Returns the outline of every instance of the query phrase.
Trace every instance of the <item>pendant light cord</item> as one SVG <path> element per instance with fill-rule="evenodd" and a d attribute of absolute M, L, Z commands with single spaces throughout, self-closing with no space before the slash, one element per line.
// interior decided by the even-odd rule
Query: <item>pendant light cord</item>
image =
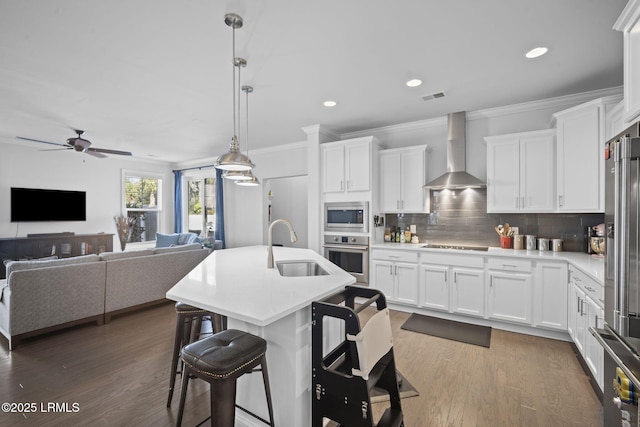
<path fill-rule="evenodd" d="M 236 69 L 235 71 L 236 66 L 235 45 L 235 26 L 232 26 L 232 60 L 233 68 L 232 66 L 233 74 L 233 90 L 232 88 L 233 96 L 233 128 L 234 136 L 237 136 L 236 117 Z"/>
<path fill-rule="evenodd" d="M 249 157 L 249 93 L 250 91 L 248 87 L 246 91 L 245 90 L 246 96 L 246 137 L 247 153 L 247 157 Z"/>

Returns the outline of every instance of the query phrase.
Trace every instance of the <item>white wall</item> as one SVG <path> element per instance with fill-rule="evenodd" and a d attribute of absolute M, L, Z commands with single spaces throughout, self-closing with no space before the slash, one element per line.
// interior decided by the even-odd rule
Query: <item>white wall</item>
<path fill-rule="evenodd" d="M 228 248 L 251 245 L 264 245 L 265 221 L 266 215 L 264 201 L 266 197 L 265 186 L 251 187 L 238 186 L 227 181 L 224 185 L 225 211 L 225 230 L 226 244 Z M 250 153 L 251 160 L 256 166 L 253 170 L 254 175 L 263 183 L 266 179 L 307 175 L 307 149 L 305 143 L 294 143 L 263 150 L 255 150 Z"/>
<path fill-rule="evenodd" d="M 0 142 L 0 237 L 23 237 L 28 234 L 70 232 L 78 234 L 103 232 L 115 234 L 114 215 L 121 212 L 121 169 L 162 174 L 164 182 L 163 201 L 165 206 L 161 220 L 161 231 L 166 232 L 173 232 L 173 178 L 169 164 L 120 158 L 113 156 L 101 159 L 70 151 L 40 151 L 36 148 Z M 80 222 L 54 222 L 10 223 L 10 187 L 22 187 L 67 190 L 86 191 L 87 203 L 87 220 Z M 118 240 L 114 237 L 114 250 L 120 250 Z"/>
<path fill-rule="evenodd" d="M 265 203 L 265 210 L 271 205 L 271 218 L 266 218 L 263 226 L 264 234 L 263 241 L 267 243 L 268 239 L 267 231 L 271 222 L 277 219 L 286 219 L 290 221 L 297 235 L 297 241 L 292 243 L 290 240 L 290 235 L 286 226 L 278 225 L 273 228 L 273 243 L 280 244 L 287 247 L 308 248 L 308 207 L 307 209 L 308 182 L 307 175 L 303 176 L 278 178 L 272 178 L 264 180 L 264 192 L 268 194 Z"/>

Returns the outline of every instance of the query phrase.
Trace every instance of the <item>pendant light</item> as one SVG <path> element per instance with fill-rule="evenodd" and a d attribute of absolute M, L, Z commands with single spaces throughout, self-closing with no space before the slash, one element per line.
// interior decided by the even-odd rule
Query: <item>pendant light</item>
<path fill-rule="evenodd" d="M 246 134 L 247 154 L 247 158 L 249 154 L 249 93 L 253 92 L 253 87 L 245 85 L 246 86 L 242 86 L 242 91 L 244 91 L 246 95 L 246 115 L 245 113 L 246 121 Z M 234 183 L 241 186 L 256 186 L 260 185 L 259 180 L 253 174 L 251 170 L 239 172 L 244 175 L 248 179 L 242 180 L 238 180 Z"/>
<path fill-rule="evenodd" d="M 218 169 L 229 171 L 242 171 L 249 170 L 254 166 L 249 158 L 240 152 L 240 149 L 237 135 L 236 116 L 236 88 L 238 88 L 238 99 L 239 97 L 240 75 L 240 69 L 246 65 L 246 60 L 235 57 L 235 29 L 243 27 L 243 19 L 237 14 L 230 13 L 225 15 L 225 24 L 233 29 L 232 47 L 233 79 L 233 136 L 229 147 L 229 151 L 218 158 L 214 166 Z M 236 86 L 236 68 L 238 68 L 238 83 Z"/>

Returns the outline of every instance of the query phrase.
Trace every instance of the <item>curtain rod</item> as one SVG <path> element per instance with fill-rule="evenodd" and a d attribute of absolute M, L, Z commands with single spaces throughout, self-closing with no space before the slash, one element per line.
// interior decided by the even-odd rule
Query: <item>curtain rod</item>
<path fill-rule="evenodd" d="M 188 168 L 175 170 L 171 171 L 173 172 L 182 172 L 192 170 L 196 170 L 196 169 L 200 170 L 201 169 L 215 167 L 215 165 L 204 165 L 206 166 L 201 166 Z"/>

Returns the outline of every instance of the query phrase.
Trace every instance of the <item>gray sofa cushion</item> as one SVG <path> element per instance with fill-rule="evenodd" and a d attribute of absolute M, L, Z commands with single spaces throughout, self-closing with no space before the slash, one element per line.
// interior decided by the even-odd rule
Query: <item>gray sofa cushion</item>
<path fill-rule="evenodd" d="M 153 255 L 153 249 L 145 249 L 141 250 L 122 252 L 107 252 L 100 254 L 100 259 L 104 261 L 128 258 Z"/>
<path fill-rule="evenodd" d="M 6 264 L 6 277 L 8 278 L 12 272 L 30 269 L 65 265 L 78 264 L 90 262 L 95 262 L 100 260 L 99 256 L 95 254 L 59 259 L 37 260 L 39 259 L 24 261 L 13 261 Z"/>
<path fill-rule="evenodd" d="M 198 243 L 189 244 L 180 246 L 176 246 L 163 248 L 157 248 L 153 249 L 153 253 L 156 254 L 172 253 L 177 252 L 194 250 L 202 248 L 202 245 Z"/>

